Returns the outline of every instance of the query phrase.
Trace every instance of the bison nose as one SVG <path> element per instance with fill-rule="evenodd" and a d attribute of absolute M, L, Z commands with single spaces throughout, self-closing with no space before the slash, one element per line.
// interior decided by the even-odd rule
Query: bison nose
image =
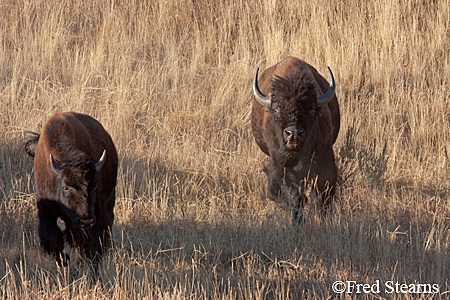
<path fill-rule="evenodd" d="M 87 229 L 95 225 L 96 220 L 95 217 L 88 217 L 86 218 L 78 218 L 77 221 L 77 226 L 81 229 Z"/>
<path fill-rule="evenodd" d="M 297 139 L 301 137 L 304 133 L 304 129 L 295 129 L 293 130 L 289 129 L 285 129 L 284 132 L 284 134 L 287 140 L 292 141 Z"/>

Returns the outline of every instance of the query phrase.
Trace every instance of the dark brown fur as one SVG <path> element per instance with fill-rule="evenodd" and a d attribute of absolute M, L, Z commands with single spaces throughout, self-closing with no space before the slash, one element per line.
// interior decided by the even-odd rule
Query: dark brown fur
<path fill-rule="evenodd" d="M 266 170 L 269 183 L 269 188 L 272 198 L 277 200 L 286 201 L 295 208 L 295 216 L 299 213 L 307 199 L 303 190 L 307 183 L 313 183 L 313 190 L 321 197 L 324 208 L 328 206 L 334 196 L 337 177 L 337 170 L 332 146 L 338 135 L 340 124 L 340 118 L 339 107 L 336 96 L 326 105 L 322 107 L 317 107 L 316 97 L 326 92 L 329 87 L 328 82 L 310 65 L 294 57 L 289 57 L 279 63 L 269 68 L 262 73 L 259 80 L 259 87 L 262 93 L 272 97 L 272 105 L 268 110 L 255 99 L 253 101 L 251 120 L 253 133 L 256 141 L 261 150 L 271 158 Z M 282 132 L 288 127 L 305 131 L 296 144 L 289 147 Z"/>
<path fill-rule="evenodd" d="M 39 236 L 43 247 L 45 251 L 55 256 L 59 264 L 63 266 L 68 256 L 63 254 L 64 242 L 68 242 L 72 247 L 78 247 L 87 258 L 92 259 L 96 269 L 104 248 L 110 244 L 110 231 L 114 221 L 115 190 L 118 162 L 116 149 L 109 135 L 98 121 L 87 115 L 70 112 L 54 114 L 44 125 L 36 147 L 34 163 L 35 188 L 39 220 Z M 77 224 L 79 218 L 95 218 L 95 225 L 83 229 Z M 50 153 L 61 168 L 60 174 L 55 174 L 51 170 Z M 105 161 L 98 173 L 95 165 L 105 149 Z M 66 229 L 62 232 L 57 225 L 58 218 L 64 221 Z"/>

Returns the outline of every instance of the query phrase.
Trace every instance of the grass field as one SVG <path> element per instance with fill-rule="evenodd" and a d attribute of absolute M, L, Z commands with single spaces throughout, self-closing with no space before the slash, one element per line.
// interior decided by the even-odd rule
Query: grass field
<path fill-rule="evenodd" d="M 0 299 L 211 299 L 446 299 L 450 288 L 450 6 L 449 0 L 423 1 L 406 0 L 292 1 L 121 0 L 111 1 L 2 0 L 0 6 Z M 120 163 L 113 233 L 114 247 L 104 257 L 98 283 L 90 283 L 86 265 L 73 260 L 68 268 L 58 268 L 54 260 L 42 252 L 37 234 L 37 210 L 35 206 L 32 162 L 22 147 L 28 131 L 40 132 L 41 126 L 54 112 L 73 111 L 89 114 L 100 121 L 113 138 L 119 153 Z M 268 199 L 266 177 L 262 170 L 267 159 L 254 142 L 250 126 L 253 75 L 258 66 L 263 70 L 291 54 L 315 66 L 327 79 L 326 67 L 330 65 L 336 79 L 342 122 L 335 151 L 342 179 L 332 211 L 325 219 L 309 204 L 302 224 L 292 224 L 289 208 Z M 379 280 L 381 292 L 337 294 L 331 289 L 334 281 L 374 284 Z M 388 293 L 384 288 L 387 281 L 413 285 L 423 284 L 438 285 L 439 293 Z"/>

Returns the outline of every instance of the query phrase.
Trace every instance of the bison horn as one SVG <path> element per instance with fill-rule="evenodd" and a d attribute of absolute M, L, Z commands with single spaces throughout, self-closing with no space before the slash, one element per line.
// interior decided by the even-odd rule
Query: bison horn
<path fill-rule="evenodd" d="M 263 94 L 260 90 L 258 86 L 258 77 L 259 67 L 256 71 L 256 72 L 253 83 L 253 91 L 255 98 L 259 103 L 265 107 L 269 108 L 271 105 L 271 97 L 268 97 Z"/>
<path fill-rule="evenodd" d="M 99 160 L 95 165 L 95 167 L 97 171 L 98 172 L 99 172 L 103 165 L 105 161 L 106 154 L 106 150 L 104 150 Z"/>
<path fill-rule="evenodd" d="M 334 77 L 332 73 L 330 68 L 328 67 L 329 72 L 330 76 L 330 86 L 325 94 L 321 95 L 322 96 L 317 96 L 317 106 L 320 107 L 321 107 L 329 103 L 333 97 L 335 93 L 335 84 Z"/>
<path fill-rule="evenodd" d="M 59 176 L 61 172 L 62 168 L 59 166 L 58 162 L 54 159 L 52 154 L 50 154 L 50 168 L 52 172 L 55 176 Z"/>

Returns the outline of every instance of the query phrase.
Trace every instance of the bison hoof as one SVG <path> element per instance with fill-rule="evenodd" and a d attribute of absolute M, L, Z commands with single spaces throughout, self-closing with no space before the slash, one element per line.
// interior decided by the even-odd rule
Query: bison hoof
<path fill-rule="evenodd" d="M 58 256 L 56 260 L 59 267 L 65 267 L 69 265 L 70 260 L 70 256 L 68 254 L 64 253 L 63 253 Z"/>

